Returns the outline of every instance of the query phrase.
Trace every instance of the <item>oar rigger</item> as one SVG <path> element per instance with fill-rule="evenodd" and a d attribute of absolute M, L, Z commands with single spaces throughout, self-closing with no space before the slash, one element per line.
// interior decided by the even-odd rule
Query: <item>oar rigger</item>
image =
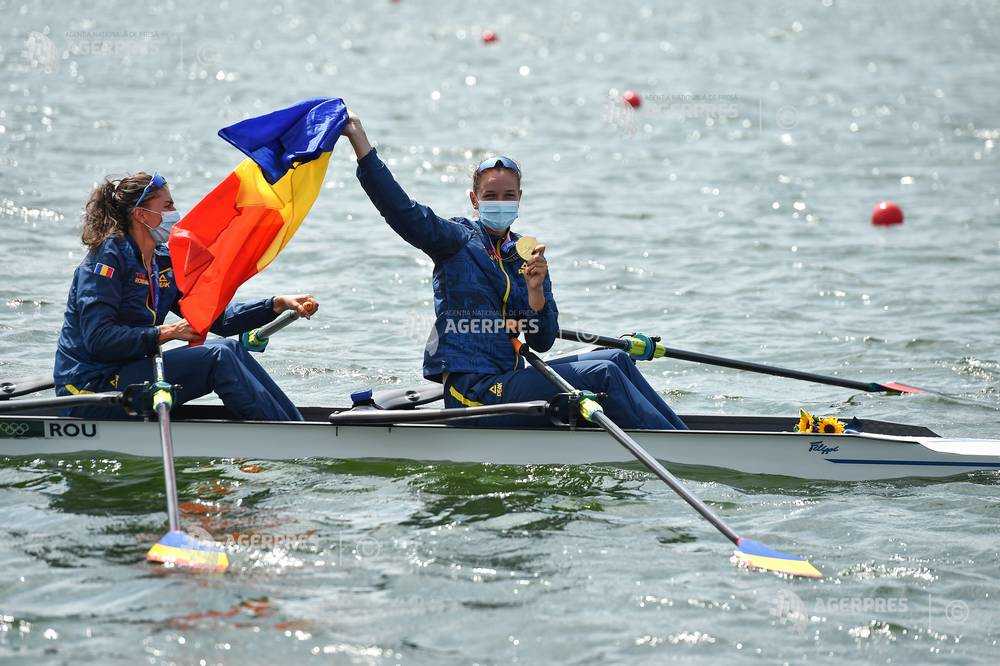
<path fill-rule="evenodd" d="M 581 425 L 585 425 L 590 422 L 585 416 L 589 407 L 607 398 L 607 393 L 594 393 L 589 391 L 578 390 L 574 391 L 566 391 L 558 393 L 549 399 L 549 417 L 555 425 L 566 425 L 575 430 Z"/>
<path fill-rule="evenodd" d="M 36 411 L 98 405 L 118 405 L 128 416 L 149 415 L 154 411 L 151 407 L 151 401 L 153 382 L 144 382 L 127 386 L 120 391 L 86 393 L 40 398 L 0 401 L 0 413 L 11 412 L 32 412 Z"/>

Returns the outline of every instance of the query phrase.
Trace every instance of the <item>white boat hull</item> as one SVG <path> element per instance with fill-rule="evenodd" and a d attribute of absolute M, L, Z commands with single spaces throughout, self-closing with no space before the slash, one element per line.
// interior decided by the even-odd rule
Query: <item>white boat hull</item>
<path fill-rule="evenodd" d="M 337 426 L 322 422 L 274 423 L 200 420 L 173 422 L 174 453 L 179 457 L 273 459 L 325 458 L 338 459 L 398 459 L 519 465 L 617 463 L 634 462 L 630 454 L 600 430 L 484 429 L 422 424 L 383 426 Z M 693 431 L 630 431 L 637 441 L 663 463 L 727 469 L 745 473 L 778 475 L 808 479 L 848 481 L 918 477 L 945 477 L 977 471 L 1000 470 L 1000 441 L 876 435 L 820 435 L 777 432 Z M 68 454 L 90 451 L 152 457 L 161 456 L 156 423 L 128 421 L 85 421 L 49 416 L 0 416 L 0 456 Z"/>

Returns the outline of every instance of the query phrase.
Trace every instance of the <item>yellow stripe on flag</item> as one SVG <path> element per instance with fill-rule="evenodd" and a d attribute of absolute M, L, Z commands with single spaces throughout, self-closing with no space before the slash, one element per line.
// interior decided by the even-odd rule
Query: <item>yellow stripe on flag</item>
<path fill-rule="evenodd" d="M 237 207 L 261 206 L 278 211 L 285 223 L 275 236 L 271 244 L 259 259 L 257 265 L 258 272 L 267 267 L 292 238 L 311 208 L 322 188 L 328 166 L 331 153 L 327 152 L 307 163 L 291 169 L 273 186 L 266 181 L 257 164 L 249 158 L 240 163 L 234 171 L 240 181 L 240 190 L 237 197 Z"/>

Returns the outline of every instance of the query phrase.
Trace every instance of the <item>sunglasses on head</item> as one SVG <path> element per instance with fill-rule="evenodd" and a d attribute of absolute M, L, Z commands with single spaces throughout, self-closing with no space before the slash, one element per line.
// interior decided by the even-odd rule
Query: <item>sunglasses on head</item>
<path fill-rule="evenodd" d="M 479 164 L 476 170 L 476 175 L 486 170 L 499 167 L 506 168 L 515 172 L 520 178 L 521 174 L 520 169 L 516 162 L 510 158 L 505 156 L 499 156 L 484 160 Z"/>
<path fill-rule="evenodd" d="M 149 196 L 156 190 L 166 186 L 166 180 L 157 172 L 154 173 L 149 183 L 145 187 L 133 206 L 133 208 L 137 207 Z"/>

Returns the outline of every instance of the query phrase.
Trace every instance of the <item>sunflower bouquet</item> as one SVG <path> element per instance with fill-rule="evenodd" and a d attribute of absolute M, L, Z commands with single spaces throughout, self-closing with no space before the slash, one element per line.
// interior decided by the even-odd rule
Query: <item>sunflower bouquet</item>
<path fill-rule="evenodd" d="M 827 416 L 820 418 L 800 408 L 800 417 L 797 425 L 795 429 L 796 432 L 805 433 L 832 434 L 843 434 L 846 425 L 834 416 Z"/>

